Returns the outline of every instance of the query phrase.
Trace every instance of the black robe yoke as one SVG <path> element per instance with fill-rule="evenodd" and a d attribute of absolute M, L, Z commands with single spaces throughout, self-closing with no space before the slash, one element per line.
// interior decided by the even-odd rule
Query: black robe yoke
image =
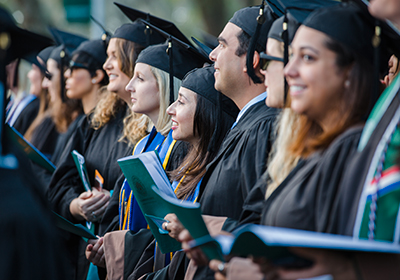
<path fill-rule="evenodd" d="M 76 133 L 72 136 L 74 141 L 69 142 L 62 155 L 62 161 L 54 173 L 49 186 L 48 195 L 53 207 L 57 213 L 70 220 L 75 221 L 69 210 L 69 206 L 72 200 L 79 196 L 83 192 L 85 191 L 78 172 L 70 152 L 75 149 L 85 157 L 87 168 L 92 187 L 94 184 L 94 175 L 96 168 L 104 178 L 104 189 L 112 190 L 116 181 L 121 173 L 122 173 L 116 160 L 131 153 L 133 147 L 128 145 L 125 141 L 118 142 L 123 128 L 123 120 L 126 112 L 125 107 L 118 112 L 116 116 L 112 119 L 104 126 L 97 130 L 91 128 L 88 118 L 83 118 L 78 126 Z"/>
<path fill-rule="evenodd" d="M 75 149 L 85 157 L 87 168 L 92 187 L 94 184 L 94 175 L 96 168 L 104 178 L 103 188 L 110 191 L 114 188 L 115 182 L 122 173 L 116 160 L 132 153 L 133 146 L 129 146 L 127 142 L 123 141 L 119 142 L 123 128 L 123 120 L 128 108 L 124 107 L 119 110 L 114 118 L 113 118 L 104 126 L 97 130 L 91 128 L 88 118 L 83 118 L 77 128 L 75 133 L 62 153 L 60 165 L 58 166 L 51 179 L 47 192 L 53 210 L 74 223 L 79 222 L 74 219 L 69 210 L 70 203 L 83 192 L 85 191 L 78 172 L 70 152 Z M 85 279 L 89 263 L 84 255 L 85 251 L 86 243 L 81 239 L 74 236 L 66 237 L 70 254 L 75 256 L 71 261 L 76 261 L 76 279 Z M 98 223 L 94 224 L 97 230 L 100 227 Z"/>
<path fill-rule="evenodd" d="M 266 201 L 262 215 L 262 224 L 272 226 L 282 227 L 321 232 L 327 232 L 328 225 L 330 222 L 330 214 L 337 196 L 339 185 L 344 172 L 356 150 L 362 130 L 362 126 L 353 126 L 337 137 L 325 151 L 317 152 L 304 161 L 300 162 L 297 166 L 282 183 L 271 195 Z"/>
<path fill-rule="evenodd" d="M 200 202 L 203 215 L 223 216 L 238 220 L 242 211 L 243 204 L 248 194 L 266 169 L 268 154 L 272 145 L 272 136 L 274 129 L 275 118 L 279 111 L 278 109 L 270 108 L 266 106 L 264 101 L 260 101 L 248 109 L 243 115 L 236 126 L 227 134 L 217 156 L 207 167 L 207 171 L 203 179 L 200 189 Z"/>

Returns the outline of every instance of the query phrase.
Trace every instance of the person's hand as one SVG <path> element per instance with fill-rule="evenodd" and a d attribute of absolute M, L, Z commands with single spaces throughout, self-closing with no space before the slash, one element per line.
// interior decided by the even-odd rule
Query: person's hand
<path fill-rule="evenodd" d="M 103 238 L 98 238 L 100 239 L 89 239 L 88 242 L 85 253 L 87 259 L 92 263 L 97 266 L 105 268 L 106 267 L 105 260 L 103 242 Z"/>
<path fill-rule="evenodd" d="M 342 253 L 331 250 L 316 249 L 308 248 L 291 248 L 291 251 L 297 255 L 314 261 L 314 263 L 311 267 L 302 269 L 293 269 L 277 268 L 276 272 L 277 272 L 281 279 L 288 280 L 292 279 L 307 278 L 319 276 L 328 274 L 332 275 L 334 279 L 340 279 L 353 280 L 357 279 L 351 259 L 350 259 Z"/>
<path fill-rule="evenodd" d="M 183 225 L 180 222 L 175 214 L 172 213 L 167 215 L 163 218 L 168 221 L 170 222 L 166 223 L 168 222 L 163 223 L 162 227 L 169 232 L 169 235 L 173 238 L 179 241 L 179 238 L 178 240 L 179 235 L 184 229 Z"/>
<path fill-rule="evenodd" d="M 71 202 L 70 207 L 70 211 L 73 216 L 78 220 L 84 220 L 94 222 L 99 221 L 102 217 L 108 205 L 110 197 L 110 193 L 106 190 L 99 191 L 95 189 L 91 190 L 93 191 L 88 191 L 81 194 Z"/>
<path fill-rule="evenodd" d="M 182 244 L 182 248 L 186 254 L 188 258 L 192 260 L 196 266 L 202 266 L 207 265 L 209 261 L 200 248 L 196 247 L 197 248 L 190 248 L 189 243 L 189 241 L 193 240 L 188 230 L 184 229 L 180 234 L 178 239 Z"/>
<path fill-rule="evenodd" d="M 229 280 L 244 279 L 261 280 L 265 278 L 269 280 L 276 279 L 276 274 L 269 273 L 267 278 L 262 272 L 259 265 L 255 263 L 250 259 L 234 257 L 228 262 L 224 263 L 218 260 L 211 260 L 209 266 L 212 270 L 216 272 L 214 276 L 216 280 L 223 280 L 227 279 Z"/>

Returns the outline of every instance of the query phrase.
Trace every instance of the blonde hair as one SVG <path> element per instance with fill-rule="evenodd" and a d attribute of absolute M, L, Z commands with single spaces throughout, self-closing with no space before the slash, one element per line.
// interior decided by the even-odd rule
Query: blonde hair
<path fill-rule="evenodd" d="M 296 138 L 299 131 L 299 122 L 302 117 L 289 108 L 284 108 L 277 119 L 276 131 L 277 137 L 273 145 L 269 158 L 267 171 L 269 177 L 266 192 L 266 198 L 268 198 L 272 193 L 283 181 L 297 164 L 300 158 L 300 156 L 293 154 L 288 148 L 291 143 L 291 139 Z"/>
<path fill-rule="evenodd" d="M 170 85 L 169 74 L 166 72 L 157 68 L 150 66 L 150 69 L 156 79 L 159 91 L 160 97 L 160 102 L 158 119 L 156 124 L 154 124 L 158 132 L 164 135 L 164 136 L 168 134 L 172 126 L 171 117 L 167 114 L 166 110 L 169 106 L 170 100 Z M 173 78 L 174 84 L 174 100 L 176 100 L 178 96 L 179 89 L 181 85 L 181 80 L 175 77 Z"/>

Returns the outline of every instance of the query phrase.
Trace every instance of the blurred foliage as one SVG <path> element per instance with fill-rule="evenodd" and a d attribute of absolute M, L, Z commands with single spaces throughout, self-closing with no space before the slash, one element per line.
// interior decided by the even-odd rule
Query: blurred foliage
<path fill-rule="evenodd" d="M 208 33 L 216 37 L 221 31 L 226 23 L 231 17 L 235 11 L 243 7 L 253 5 L 259 5 L 261 1 L 249 0 L 144 0 L 115 0 L 123 4 L 171 21 L 175 23 L 187 37 L 193 36 L 203 40 Z M 67 22 L 65 18 L 65 11 L 63 5 L 63 0 L 0 0 L 0 4 L 6 7 L 14 16 L 22 27 L 43 34 L 49 35 L 47 28 L 49 26 L 54 26 L 63 30 L 77 33 L 88 37 L 92 28 L 91 24 L 71 23 Z M 104 22 L 106 29 L 112 32 L 123 23 L 129 22 L 128 18 L 113 4 L 113 0 L 92 0 L 92 4 L 104 3 L 104 20 L 99 19 Z"/>

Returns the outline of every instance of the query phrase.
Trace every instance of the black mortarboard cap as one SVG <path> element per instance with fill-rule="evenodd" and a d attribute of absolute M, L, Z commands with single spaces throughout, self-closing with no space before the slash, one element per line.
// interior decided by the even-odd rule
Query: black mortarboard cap
<path fill-rule="evenodd" d="M 88 39 L 79 35 L 64 31 L 55 28 L 51 28 L 49 29 L 55 41 L 58 46 L 63 45 L 65 50 L 71 55 L 72 51 L 76 49 L 82 42 L 87 40 Z"/>
<path fill-rule="evenodd" d="M 5 117 L 4 109 L 6 102 L 6 95 L 5 91 L 6 79 L 6 73 L 5 66 L 15 59 L 24 57 L 34 53 L 35 55 L 42 49 L 52 44 L 52 42 L 49 38 L 30 32 L 17 26 L 9 13 L 4 9 L 0 7 L 0 168 L 14 169 L 18 167 L 18 162 L 13 155 L 8 155 L 4 156 L 5 152 L 4 146 L 4 137 L 3 128 Z"/>
<path fill-rule="evenodd" d="M 247 7 L 242 9 L 235 12 L 233 16 L 229 21 L 234 24 L 240 28 L 252 37 L 255 35 L 258 23 L 257 19 L 259 15 L 260 11 L 260 6 L 253 6 L 251 7 Z M 264 49 L 266 44 L 268 32 L 272 24 L 278 17 L 272 10 L 272 9 L 268 7 L 264 10 L 264 17 L 265 21 L 262 25 L 256 42 Z"/>
<path fill-rule="evenodd" d="M 59 30 L 54 28 L 50 28 L 50 32 L 51 32 L 58 46 L 54 48 L 50 54 L 49 58 L 53 59 L 57 62 L 59 67 L 61 71 L 60 79 L 61 95 L 62 100 L 64 103 L 66 99 L 65 92 L 65 86 L 64 75 L 63 70 L 64 66 L 68 66 L 71 55 L 74 50 L 83 42 L 87 40 L 87 39 L 79 35 Z M 45 71 L 48 72 L 48 70 Z"/>
<path fill-rule="evenodd" d="M 267 0 L 268 4 L 272 7 L 281 11 L 284 11 L 284 16 L 275 21 L 271 28 L 269 32 L 268 37 L 276 39 L 283 42 L 284 40 L 282 35 L 285 28 L 287 28 L 288 32 L 288 43 L 290 44 L 293 39 L 296 32 L 298 28 L 304 20 L 308 17 L 310 13 L 319 8 L 331 6 L 339 4 L 341 2 L 334 0 Z M 285 21 L 286 20 L 287 27 L 285 27 L 284 29 Z"/>
<path fill-rule="evenodd" d="M 182 80 L 186 74 L 191 70 L 195 68 L 202 67 L 205 61 L 204 57 L 200 55 L 196 55 L 190 50 L 183 47 L 179 44 L 175 44 L 173 48 L 170 46 L 174 43 L 170 42 L 165 44 L 151 46 L 143 50 L 139 55 L 136 63 L 144 63 L 169 73 L 170 77 L 170 103 L 172 104 L 174 101 L 173 91 L 174 93 L 173 84 L 173 76 L 181 80 Z M 173 52 L 173 55 L 170 53 Z"/>
<path fill-rule="evenodd" d="M 142 21 L 153 30 L 157 32 L 161 35 L 168 40 L 168 46 L 167 51 L 169 59 L 168 61 L 169 63 L 168 71 L 170 75 L 170 91 L 174 93 L 172 76 L 176 76 L 180 79 L 182 79 L 187 72 L 194 68 L 201 67 L 206 63 L 210 63 L 209 57 L 205 54 L 201 52 L 191 44 L 188 44 L 180 40 L 174 36 L 157 27 L 142 19 L 139 19 Z M 171 105 L 174 102 L 173 97 L 173 93 L 170 96 L 170 101 Z M 179 57 L 174 57 L 176 53 Z M 174 74 L 177 70 L 179 74 Z M 179 77 L 176 75 L 181 75 Z"/>
<path fill-rule="evenodd" d="M 178 45 L 174 46 L 173 61 L 173 68 L 174 66 L 173 76 L 181 80 L 183 79 L 186 74 L 191 70 L 195 68 L 200 67 L 204 64 L 204 60 L 195 55 L 190 51 Z M 169 73 L 169 55 L 166 53 L 169 47 L 167 43 L 163 44 L 151 46 L 143 50 L 139 55 L 137 59 L 136 63 L 144 63 Z"/>
<path fill-rule="evenodd" d="M 380 25 L 380 53 L 381 59 L 380 67 L 382 71 L 386 70 L 388 60 L 392 54 L 400 55 L 400 36 L 390 27 L 385 23 L 376 19 L 370 15 L 366 6 L 362 7 L 352 2 L 347 3 L 342 3 L 333 7 L 319 9 L 314 12 L 304 21 L 303 25 L 319 31 L 325 34 L 363 56 L 372 62 L 374 55 L 373 41 L 377 30 L 376 25 Z"/>
<path fill-rule="evenodd" d="M 321 32 L 359 54 L 372 63 L 374 71 L 374 82 L 370 105 L 372 108 L 379 95 L 379 76 L 387 71 L 387 64 L 390 57 L 393 54 L 400 58 L 400 36 L 386 23 L 371 16 L 365 3 L 361 1 L 351 1 L 347 3 L 342 3 L 333 7 L 323 8 L 315 11 L 304 21 L 303 25 Z"/>
<path fill-rule="evenodd" d="M 193 91 L 207 99 L 214 104 L 218 106 L 218 96 L 221 95 L 220 104 L 222 110 L 234 118 L 236 118 L 240 110 L 234 102 L 229 98 L 217 91 L 214 86 L 215 82 L 214 74 L 215 70 L 213 66 L 209 66 L 202 68 L 197 68 L 191 71 L 186 75 L 182 81 L 182 87 L 189 89 Z"/>
<path fill-rule="evenodd" d="M 102 24 L 96 19 L 92 16 L 90 16 L 90 17 L 94 23 L 96 23 L 102 31 L 102 34 L 101 39 L 105 44 L 107 47 L 109 41 L 112 36 L 112 34 L 106 30 Z"/>
<path fill-rule="evenodd" d="M 267 5 L 265 9 L 264 0 L 262 2 L 260 6 L 247 7 L 235 12 L 234 16 L 229 21 L 234 24 L 240 28 L 251 37 L 251 40 L 247 52 L 246 57 L 246 61 L 247 73 L 254 83 L 262 83 L 261 79 L 256 75 L 253 66 L 254 53 L 257 43 L 261 49 L 265 50 L 268 32 L 272 24 L 279 16 Z"/>
<path fill-rule="evenodd" d="M 204 55 L 209 57 L 209 56 L 213 49 L 208 46 L 205 44 L 201 42 L 197 39 L 195 37 L 191 37 L 191 38 L 193 41 L 198 47 L 198 48 Z"/>
<path fill-rule="evenodd" d="M 137 20 L 136 22 L 124 24 L 118 28 L 113 34 L 112 38 L 121 38 L 132 42 L 137 43 L 145 47 L 152 45 L 160 44 L 165 42 L 165 38 L 160 35 L 159 33 L 150 31 L 143 22 Z"/>
<path fill-rule="evenodd" d="M 136 9 L 131 8 L 121 4 L 114 2 L 114 3 L 130 20 L 134 21 L 138 19 L 142 19 L 151 24 L 158 27 L 165 32 L 186 43 L 191 45 L 191 43 L 181 31 L 176 27 L 174 23 L 171 22 L 141 11 Z"/>
<path fill-rule="evenodd" d="M 203 68 L 198 68 L 191 71 L 184 77 L 181 87 L 186 88 L 202 96 L 208 100 L 212 103 L 216 105 L 217 111 L 217 121 L 222 118 L 222 111 L 229 115 L 234 121 L 236 118 L 240 111 L 236 104 L 232 100 L 215 89 L 214 85 L 215 83 L 215 79 L 214 74 L 215 70 L 213 66 L 208 66 Z M 220 128 L 219 121 L 218 121 L 214 129 L 213 135 L 211 139 L 208 147 L 208 151 L 215 152 L 217 143 L 222 141 L 222 140 L 225 135 L 219 135 Z"/>
<path fill-rule="evenodd" d="M 72 57 L 82 52 L 85 53 L 90 56 L 100 65 L 104 64 L 107 58 L 106 49 L 107 48 L 104 43 L 105 42 L 101 39 L 96 39 L 98 40 L 90 40 L 82 42 L 75 50 L 72 54 L 71 58 Z M 92 70 L 98 70 L 96 69 L 89 69 Z"/>

